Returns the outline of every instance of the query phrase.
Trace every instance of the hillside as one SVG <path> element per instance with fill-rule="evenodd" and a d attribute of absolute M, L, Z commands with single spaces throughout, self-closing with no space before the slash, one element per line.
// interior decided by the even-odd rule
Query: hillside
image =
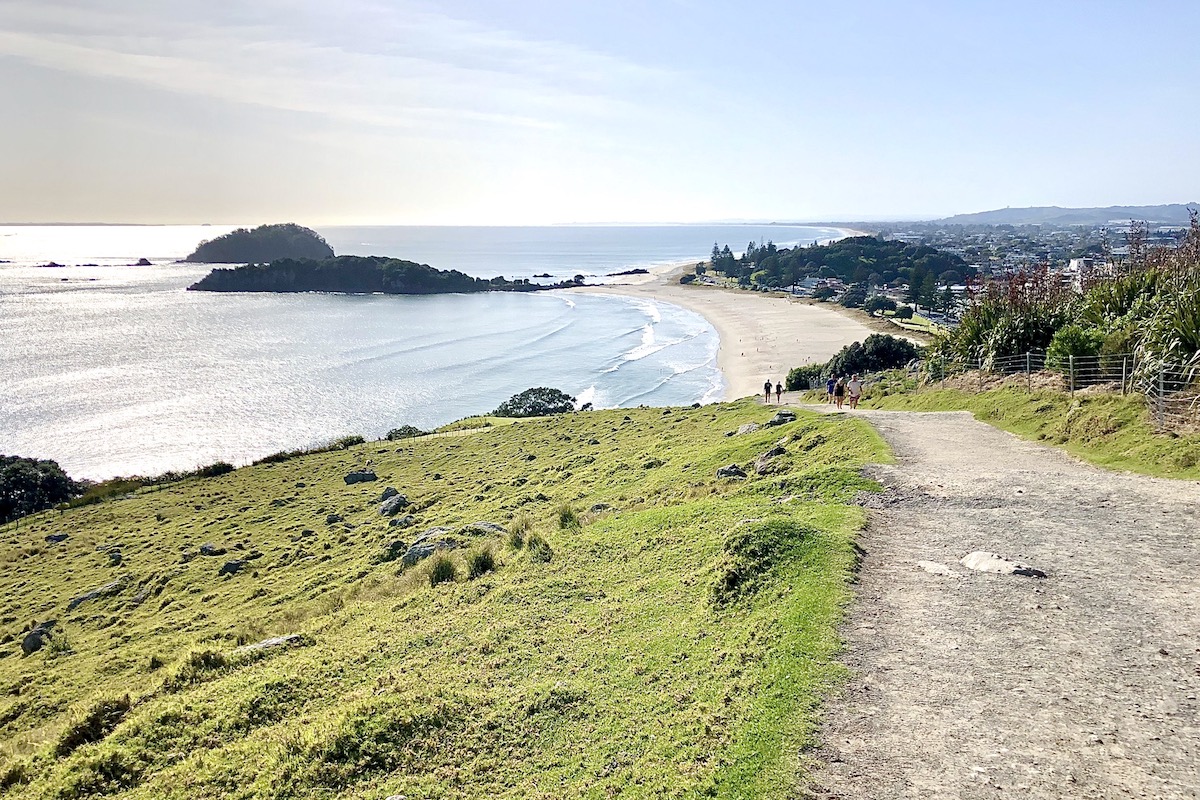
<path fill-rule="evenodd" d="M 1025 225 L 1103 225 L 1114 222 L 1126 223 L 1132 220 L 1144 221 L 1154 224 L 1187 226 L 1190 221 L 1189 209 L 1200 208 L 1200 203 L 1143 206 L 1113 206 L 1101 208 L 1071 208 L 1047 207 L 1010 208 L 956 215 L 938 221 L 946 224 Z"/>
<path fill-rule="evenodd" d="M 322 292 L 412 294 L 461 293 L 492 291 L 535 291 L 581 285 L 583 278 L 552 284 L 535 284 L 525 280 L 508 280 L 502 277 L 488 279 L 473 277 L 456 270 L 443 270 L 409 261 L 379 256 L 342 256 L 320 260 L 281 258 L 266 264 L 248 264 L 233 268 L 217 268 L 188 289 L 201 291 L 274 292 Z"/>
<path fill-rule="evenodd" d="M 296 224 L 289 223 L 260 226 L 251 230 L 243 228 L 201 243 L 184 261 L 199 263 L 256 263 L 288 258 L 303 259 L 325 259 L 334 257 L 334 251 L 323 238 L 313 230 Z"/>
<path fill-rule="evenodd" d="M 858 468 L 886 456 L 882 441 L 859 420 L 805 415 L 786 425 L 726 436 L 745 423 L 767 421 L 772 411 L 745 400 L 720 406 L 579 413 L 448 435 L 370 444 L 185 481 L 68 513 L 49 512 L 0 529 L 0 798 L 390 797 L 786 797 L 794 784 L 796 753 L 811 740 L 815 704 L 837 675 L 835 630 L 855 562 L 853 539 L 865 516 L 850 500 L 865 487 Z M 407 568 L 397 556 L 435 525 L 462 544 L 448 553 L 456 575 L 436 586 L 437 554 Z M 24 657 L 20 646 L 32 623 L 56 619 L 45 648 Z M 385 487 L 396 487 L 411 504 L 390 518 L 378 511 Z M 716 470 L 732 461 L 747 467 L 748 480 L 717 478 Z M 280 647 L 239 651 L 241 646 L 295 634 Z M 367 468 L 379 480 L 347 484 L 345 476 Z M 782 441 L 782 450 L 754 470 L 752 463 Z"/>

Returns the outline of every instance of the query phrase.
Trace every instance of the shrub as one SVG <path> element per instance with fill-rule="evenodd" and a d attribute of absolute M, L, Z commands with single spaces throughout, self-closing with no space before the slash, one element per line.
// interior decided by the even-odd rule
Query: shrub
<path fill-rule="evenodd" d="M 697 279 L 695 274 L 688 273 L 681 276 L 678 283 L 685 285 L 693 283 Z"/>
<path fill-rule="evenodd" d="M 496 565 L 494 554 L 490 548 L 486 548 L 472 554 L 468 559 L 468 574 L 470 579 L 474 579 L 494 570 Z"/>
<path fill-rule="evenodd" d="M 69 500 L 84 491 L 84 486 L 71 479 L 55 461 L 0 455 L 0 524 L 47 509 Z"/>
<path fill-rule="evenodd" d="M 197 477 L 215 477 L 233 472 L 235 467 L 227 462 L 219 461 L 214 463 L 200 468 L 196 470 Z"/>
<path fill-rule="evenodd" d="M 914 309 L 910 306 L 901 306 L 896 309 L 895 314 L 895 318 L 903 320 L 911 319 L 914 315 Z"/>
<path fill-rule="evenodd" d="M 826 286 L 816 288 L 812 293 L 812 296 L 818 301 L 823 302 L 830 299 L 836 295 L 836 291 L 830 287 Z"/>
<path fill-rule="evenodd" d="M 390 430 L 385 437 L 388 441 L 393 441 L 424 436 L 428 432 L 411 425 L 404 425 L 400 427 Z"/>
<path fill-rule="evenodd" d="M 340 450 L 365 443 L 365 438 L 360 435 L 352 435 L 338 438 L 325 449 L 332 450 Z"/>
<path fill-rule="evenodd" d="M 164 688 L 170 692 L 180 688 L 203 681 L 213 673 L 217 673 L 227 669 L 232 665 L 229 659 L 223 652 L 212 650 L 191 652 L 170 677 L 164 681 Z"/>
<path fill-rule="evenodd" d="M 526 549 L 529 554 L 530 560 L 536 563 L 547 563 L 551 561 L 553 557 L 553 551 L 549 544 L 540 535 L 535 533 L 530 536 L 526 543 Z"/>
<path fill-rule="evenodd" d="M 1087 328 L 1071 323 L 1059 329 L 1052 338 L 1046 353 L 1046 367 L 1060 371 L 1065 371 L 1069 369 L 1072 357 L 1076 359 L 1091 359 L 1099 355 L 1104 344 L 1105 338 L 1102 332 L 1093 328 Z"/>
<path fill-rule="evenodd" d="M 559 528 L 563 530 L 573 529 L 577 529 L 582 526 L 577 513 L 570 504 L 564 503 L 559 506 L 555 511 Z"/>
<path fill-rule="evenodd" d="M 83 745 L 99 741 L 109 734 L 124 718 L 132 706 L 130 696 L 127 694 L 119 698 L 103 699 L 95 703 L 75 721 L 64 730 L 55 746 L 55 755 L 60 758 L 68 755 Z"/>
<path fill-rule="evenodd" d="M 890 311 L 896 311 L 897 305 L 894 300 L 882 295 L 875 295 L 868 298 L 863 305 L 863 309 L 868 313 L 873 314 L 877 312 Z"/>
<path fill-rule="evenodd" d="M 566 413 L 574 410 L 576 399 L 557 389 L 545 387 L 537 387 L 528 389 L 512 397 L 497 408 L 493 415 L 501 417 L 527 417 Z"/>
<path fill-rule="evenodd" d="M 515 549 L 519 549 L 523 547 L 525 543 L 525 537 L 533 530 L 533 521 L 531 516 L 526 512 L 522 512 L 513 517 L 509 525 L 508 544 Z"/>
<path fill-rule="evenodd" d="M 432 558 L 429 575 L 430 585 L 435 586 L 441 583 L 454 581 L 457 577 L 457 569 L 452 559 L 448 556 L 444 554 L 440 554 Z"/>
<path fill-rule="evenodd" d="M 841 305 L 848 308 L 856 308 L 861 306 L 867 301 L 867 290 L 865 286 L 861 285 L 854 285 L 847 289 L 840 300 Z"/>

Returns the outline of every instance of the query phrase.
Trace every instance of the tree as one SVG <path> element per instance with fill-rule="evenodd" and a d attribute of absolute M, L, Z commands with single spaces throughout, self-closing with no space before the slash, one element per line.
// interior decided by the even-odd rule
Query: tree
<path fill-rule="evenodd" d="M 896 309 L 895 317 L 902 320 L 907 319 L 911 319 L 914 315 L 913 307 L 905 305 L 907 306 L 901 306 Z"/>
<path fill-rule="evenodd" d="M 937 291 L 936 280 L 932 273 L 926 273 L 920 285 L 918 296 L 918 302 L 927 307 L 932 307 L 935 302 Z"/>
<path fill-rule="evenodd" d="M 831 299 L 836 293 L 836 291 L 830 287 L 826 286 L 822 286 L 815 289 L 811 295 L 816 299 L 822 302 Z"/>
<path fill-rule="evenodd" d="M 864 310 L 868 313 L 873 314 L 877 312 L 890 311 L 895 311 L 897 307 L 895 301 L 883 295 L 873 295 L 867 299 L 863 306 Z"/>
<path fill-rule="evenodd" d="M 493 415 L 501 417 L 527 417 L 566 413 L 574 410 L 576 399 L 557 389 L 545 387 L 537 387 L 528 389 L 511 397 L 497 408 Z"/>
<path fill-rule="evenodd" d="M 83 487 L 68 476 L 55 461 L 0 455 L 0 524 L 46 509 L 70 499 L 83 491 Z"/>
<path fill-rule="evenodd" d="M 951 286 L 947 283 L 940 297 L 940 307 L 943 312 L 948 313 L 952 310 L 956 302 L 956 298 Z"/>
<path fill-rule="evenodd" d="M 840 302 L 841 305 L 848 308 L 854 308 L 862 306 L 867 299 L 867 288 L 860 284 L 849 287 L 843 295 Z"/>

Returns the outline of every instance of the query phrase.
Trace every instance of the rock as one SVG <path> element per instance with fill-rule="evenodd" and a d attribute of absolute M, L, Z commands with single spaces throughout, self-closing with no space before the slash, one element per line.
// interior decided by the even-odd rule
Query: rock
<path fill-rule="evenodd" d="M 147 258 L 141 257 L 143 258 L 139 258 L 137 262 L 130 266 L 152 266 L 152 264 Z"/>
<path fill-rule="evenodd" d="M 261 551 L 254 550 L 245 556 L 245 560 L 247 561 L 259 559 L 264 555 Z"/>
<path fill-rule="evenodd" d="M 214 557 L 223 555 L 227 553 L 227 549 L 223 547 L 216 547 L 210 543 L 206 543 L 200 546 L 199 551 L 199 555 Z"/>
<path fill-rule="evenodd" d="M 67 610 L 73 610 L 81 604 L 88 601 L 99 599 L 116 595 L 126 587 L 130 580 L 128 576 L 122 576 L 116 580 L 78 596 L 71 598 L 68 603 Z"/>
<path fill-rule="evenodd" d="M 289 634 L 270 638 L 251 644 L 235 648 L 232 652 L 239 655 L 270 650 L 280 648 L 305 646 L 308 642 L 303 635 L 295 634 Z"/>
<path fill-rule="evenodd" d="M 145 602 L 151 595 L 151 589 L 149 586 L 145 586 L 138 591 L 129 601 L 132 605 L 137 606 Z"/>
<path fill-rule="evenodd" d="M 340 514 L 332 513 L 328 514 L 325 521 L 327 525 L 335 524 L 342 521 L 344 519 Z"/>
<path fill-rule="evenodd" d="M 372 471 L 364 470 L 351 472 L 344 476 L 344 482 L 348 485 L 356 484 L 362 482 L 372 482 L 378 480 L 377 475 Z"/>
<path fill-rule="evenodd" d="M 505 528 L 499 524 L 487 521 L 480 521 L 470 523 L 462 527 L 459 532 L 464 535 L 475 535 L 479 536 L 496 535 L 505 535 L 507 532 Z"/>
<path fill-rule="evenodd" d="M 592 438 L 587 441 L 588 446 L 589 445 L 594 446 L 601 444 L 599 440 L 595 438 Z"/>
<path fill-rule="evenodd" d="M 599 513 L 610 510 L 612 507 L 611 505 L 606 503 L 600 502 L 592 505 L 589 510 L 592 513 Z"/>
<path fill-rule="evenodd" d="M 961 562 L 965 567 L 977 571 L 1041 578 L 1046 578 L 1046 573 L 1030 566 L 1011 561 L 997 554 L 984 551 L 975 551 L 964 557 Z"/>
<path fill-rule="evenodd" d="M 765 475 L 773 472 L 776 468 L 773 463 L 773 459 L 781 455 L 786 454 L 786 449 L 778 444 L 755 459 L 755 472 L 759 475 Z"/>
<path fill-rule="evenodd" d="M 743 479 L 747 477 L 747 473 L 742 468 L 736 464 L 731 464 L 720 468 L 716 472 L 716 478 L 724 478 Z"/>
<path fill-rule="evenodd" d="M 411 566 L 428 557 L 438 550 L 453 549 L 458 546 L 458 541 L 448 535 L 450 530 L 444 527 L 436 527 L 428 530 L 419 536 L 403 555 L 402 559 L 404 566 Z"/>
<path fill-rule="evenodd" d="M 232 560 L 225 562 L 218 572 L 218 576 L 227 575 L 234 575 L 241 571 L 246 565 L 246 561 L 241 559 L 237 560 Z"/>
<path fill-rule="evenodd" d="M 393 540 L 387 547 L 384 552 L 379 558 L 380 563 L 385 563 L 394 561 L 404 556 L 408 548 L 408 544 L 400 540 Z"/>
<path fill-rule="evenodd" d="M 378 502 L 383 502 L 389 499 L 389 498 L 397 496 L 399 493 L 397 489 L 389 486 L 385 488 Z"/>
<path fill-rule="evenodd" d="M 113 550 L 108 553 L 111 566 L 119 566 L 124 559 L 120 550 Z"/>
<path fill-rule="evenodd" d="M 931 574 L 952 577 L 962 577 L 957 573 L 944 564 L 936 562 L 920 560 L 915 563 L 917 567 Z"/>
<path fill-rule="evenodd" d="M 49 620 L 45 622 L 37 624 L 22 639 L 21 646 L 23 655 L 27 656 L 41 649 L 52 635 L 52 630 L 56 624 L 56 620 Z"/>
<path fill-rule="evenodd" d="M 406 496 L 402 494 L 396 493 L 382 501 L 379 507 L 379 514 L 386 516 L 394 516 L 409 505 L 410 503 Z"/>
<path fill-rule="evenodd" d="M 415 516 L 408 514 L 401 517 L 396 517 L 389 521 L 389 527 L 398 527 L 402 528 L 411 526 L 415 521 Z"/>
<path fill-rule="evenodd" d="M 68 538 L 69 534 L 65 533 L 60 533 L 56 534 L 50 534 L 45 537 L 45 541 L 48 543 L 59 543 L 64 541 Z"/>
<path fill-rule="evenodd" d="M 784 409 L 779 411 L 769 420 L 765 423 L 765 427 L 771 427 L 783 425 L 795 421 L 796 417 L 795 413 L 789 410 Z"/>
<path fill-rule="evenodd" d="M 738 427 L 734 434 L 735 435 L 744 435 L 753 433 L 759 430 L 761 426 L 759 424 L 751 422 L 752 423 L 746 423 Z"/>

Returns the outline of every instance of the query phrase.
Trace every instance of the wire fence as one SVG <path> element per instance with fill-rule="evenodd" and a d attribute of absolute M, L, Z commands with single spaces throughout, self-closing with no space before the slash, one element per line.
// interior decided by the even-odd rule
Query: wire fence
<path fill-rule="evenodd" d="M 1110 393 L 1139 395 L 1144 398 L 1157 430 L 1200 431 L 1200 364 L 1151 363 L 1130 353 L 1093 356 L 1049 357 L 1044 351 L 1028 353 L 979 361 L 948 359 L 936 356 L 914 364 L 909 371 L 919 387 L 938 386 L 978 392 L 1009 386 L 1023 386 L 1027 391 L 1044 390 L 1089 394 Z"/>

